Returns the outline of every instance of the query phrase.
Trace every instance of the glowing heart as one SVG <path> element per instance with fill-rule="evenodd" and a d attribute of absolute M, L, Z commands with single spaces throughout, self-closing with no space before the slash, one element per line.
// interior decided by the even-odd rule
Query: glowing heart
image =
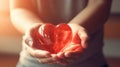
<path fill-rule="evenodd" d="M 57 53 L 61 51 L 75 51 L 76 48 L 78 49 L 76 50 L 81 50 L 81 46 L 80 45 L 76 47 L 75 47 L 74 47 L 71 49 L 67 49 L 65 48 L 69 48 L 72 41 L 75 41 L 72 43 L 78 43 L 79 42 L 80 44 L 80 39 L 78 39 L 78 36 L 75 36 L 73 37 L 71 28 L 66 24 L 63 23 L 55 26 L 56 25 L 50 24 L 49 23 L 47 24 L 41 25 L 36 35 L 35 39 L 36 43 L 32 46 L 39 49 L 41 49 L 46 50 L 52 53 Z"/>

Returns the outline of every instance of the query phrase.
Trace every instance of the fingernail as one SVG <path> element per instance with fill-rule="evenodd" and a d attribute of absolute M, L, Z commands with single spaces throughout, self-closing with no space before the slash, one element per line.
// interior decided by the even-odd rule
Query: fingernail
<path fill-rule="evenodd" d="M 31 45 L 32 47 L 33 42 L 31 39 L 28 43 L 30 47 Z"/>

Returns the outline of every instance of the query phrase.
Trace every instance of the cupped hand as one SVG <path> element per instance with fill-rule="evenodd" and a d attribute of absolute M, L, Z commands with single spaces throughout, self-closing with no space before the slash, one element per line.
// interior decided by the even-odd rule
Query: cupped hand
<path fill-rule="evenodd" d="M 61 64 L 66 64 L 73 63 L 79 56 L 84 50 L 86 47 L 87 49 L 87 42 L 89 38 L 88 34 L 86 30 L 87 29 L 85 29 L 81 26 L 77 24 L 67 24 L 71 27 L 73 35 L 74 39 L 73 37 L 72 41 L 70 45 L 72 46 L 70 46 L 66 49 L 63 49 L 65 50 L 56 54 L 51 54 L 49 51 L 37 49 L 31 46 L 35 44 L 36 44 L 34 38 L 35 40 L 35 35 L 38 30 L 38 28 L 42 25 L 38 24 L 36 24 L 34 25 L 26 31 L 25 36 L 24 35 L 23 40 L 26 44 L 25 43 L 26 49 L 30 54 L 32 56 L 36 58 L 37 58 L 37 60 L 41 63 L 48 63 L 46 64 L 51 63 L 49 64 L 53 63 L 51 64 L 55 63 L 54 64 L 59 62 Z"/>
<path fill-rule="evenodd" d="M 74 63 L 84 51 L 87 47 L 89 38 L 89 35 L 86 29 L 83 27 L 77 24 L 68 24 L 71 28 L 72 29 L 73 37 L 72 41 L 70 45 L 70 46 L 65 49 L 64 50 L 64 51 L 58 53 L 57 55 L 59 58 L 59 62 L 62 64 L 67 64 Z"/>
<path fill-rule="evenodd" d="M 55 61 L 56 55 L 55 54 L 51 54 L 51 53 L 45 50 L 43 50 L 32 47 L 32 45 L 36 44 L 34 38 L 35 40 L 35 35 L 38 29 L 38 28 L 42 25 L 38 23 L 33 25 L 32 24 L 31 28 L 28 29 L 25 34 L 23 38 L 23 42 L 26 43 L 23 45 L 27 48 L 26 49 L 30 55 L 34 57 L 41 63 L 48 63 L 46 64 L 51 63 L 56 63 L 56 59 Z"/>

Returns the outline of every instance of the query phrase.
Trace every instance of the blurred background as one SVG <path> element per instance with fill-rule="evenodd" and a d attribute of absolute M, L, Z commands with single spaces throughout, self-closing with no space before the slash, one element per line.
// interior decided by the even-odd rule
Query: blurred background
<path fill-rule="evenodd" d="M 22 36 L 13 26 L 10 20 L 9 9 L 9 0 L 0 0 L 0 67 L 15 67 L 15 65 L 17 62 L 19 55 L 19 53 L 21 49 L 21 39 L 22 41 L 21 36 Z M 119 53 L 120 49 L 120 29 L 119 31 L 120 27 L 120 0 L 113 0 L 111 12 L 111 14 L 106 24 L 105 25 L 105 31 L 104 29 L 105 33 L 104 40 L 105 45 L 104 49 L 104 53 L 109 65 L 111 66 L 109 67 L 120 67 L 120 51 Z"/>

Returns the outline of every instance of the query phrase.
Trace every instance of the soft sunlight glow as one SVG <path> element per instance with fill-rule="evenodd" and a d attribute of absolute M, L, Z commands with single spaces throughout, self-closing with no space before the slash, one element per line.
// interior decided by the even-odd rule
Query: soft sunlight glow
<path fill-rule="evenodd" d="M 9 10 L 9 0 L 0 0 L 0 10 Z"/>
<path fill-rule="evenodd" d="M 16 31 L 16 30 L 13 26 L 10 19 L 9 8 L 9 0 L 0 0 L 0 37 L 5 36 L 13 36 L 17 35 L 18 37 L 18 31 Z"/>

